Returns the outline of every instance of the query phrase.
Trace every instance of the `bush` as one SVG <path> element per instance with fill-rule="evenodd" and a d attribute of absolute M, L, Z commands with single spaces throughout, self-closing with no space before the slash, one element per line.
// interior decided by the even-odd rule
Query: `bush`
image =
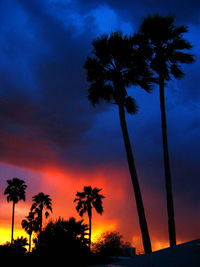
<path fill-rule="evenodd" d="M 118 233 L 120 232 L 105 232 L 107 233 L 103 233 L 98 240 L 98 241 L 93 244 L 93 251 L 98 254 L 105 258 L 108 258 L 112 256 L 124 256 L 124 252 L 125 248 L 130 247 L 130 243 L 126 243 L 122 240 L 123 236 Z"/>

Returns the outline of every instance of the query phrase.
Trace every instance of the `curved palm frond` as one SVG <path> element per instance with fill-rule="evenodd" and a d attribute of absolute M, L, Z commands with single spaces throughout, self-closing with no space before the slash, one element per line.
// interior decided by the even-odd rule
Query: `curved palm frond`
<path fill-rule="evenodd" d="M 7 195 L 7 200 L 8 202 L 12 201 L 12 202 L 16 203 L 21 200 L 25 201 L 26 198 L 25 191 L 27 187 L 27 186 L 23 180 L 19 180 L 21 179 L 15 177 L 11 180 L 7 180 L 7 182 L 8 186 L 6 188 L 4 192 L 4 195 Z"/>
<path fill-rule="evenodd" d="M 49 195 L 46 195 L 42 192 L 41 192 L 36 195 L 32 197 L 33 203 L 31 207 L 31 211 L 35 213 L 37 216 L 37 218 L 36 219 L 39 224 L 40 231 L 41 233 L 42 225 L 43 209 L 46 209 L 45 215 L 46 219 L 49 215 L 49 211 L 53 212 L 52 207 L 52 200 Z"/>
<path fill-rule="evenodd" d="M 148 64 L 146 60 L 147 56 L 142 49 L 138 46 L 137 39 L 131 36 L 123 35 L 119 32 L 116 32 L 109 35 L 105 35 L 93 41 L 93 56 L 88 56 L 84 67 L 87 71 L 87 80 L 90 84 L 88 99 L 93 105 L 97 104 L 102 100 L 111 103 L 125 105 L 127 94 L 126 88 L 132 85 L 138 85 L 149 92 L 151 90 L 152 74 L 148 67 Z"/>

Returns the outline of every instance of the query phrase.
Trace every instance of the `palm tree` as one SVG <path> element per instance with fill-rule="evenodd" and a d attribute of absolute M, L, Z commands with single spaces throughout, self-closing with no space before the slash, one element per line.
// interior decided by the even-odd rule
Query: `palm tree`
<path fill-rule="evenodd" d="M 76 195 L 74 202 L 77 202 L 76 210 L 82 218 L 83 214 L 87 212 L 89 220 L 89 250 L 91 246 L 91 237 L 92 219 L 92 211 L 93 207 L 97 212 L 97 213 L 102 214 L 103 212 L 102 198 L 103 200 L 104 196 L 98 193 L 103 189 L 94 188 L 93 190 L 91 186 L 85 186 L 83 192 L 77 192 Z"/>
<path fill-rule="evenodd" d="M 36 195 L 32 197 L 33 202 L 34 202 L 31 207 L 31 211 L 37 214 L 37 218 L 39 226 L 39 230 L 40 236 L 42 231 L 43 215 L 43 210 L 46 209 L 45 215 L 46 219 L 49 215 L 49 214 L 48 210 L 52 212 L 52 200 L 49 195 L 46 195 L 42 192 L 41 192 Z"/>
<path fill-rule="evenodd" d="M 21 200 L 25 201 L 25 191 L 27 186 L 23 180 L 19 180 L 21 179 L 15 177 L 11 180 L 7 180 L 7 182 L 8 186 L 6 188 L 4 192 L 4 195 L 7 195 L 7 201 L 9 202 L 13 202 L 12 213 L 12 224 L 11 239 L 11 243 L 13 243 L 14 225 L 15 206 L 15 204 L 16 204 Z"/>
<path fill-rule="evenodd" d="M 142 197 L 139 184 L 138 177 L 135 164 L 126 123 L 125 113 L 134 114 L 137 112 L 137 107 L 134 99 L 128 95 L 126 88 L 127 88 L 133 85 L 139 86 L 149 92 L 151 89 L 151 73 L 149 70 L 146 60 L 150 55 L 148 50 L 138 48 L 138 44 L 139 40 L 133 37 L 124 36 L 124 38 L 121 33 L 116 32 L 108 36 L 106 35 L 93 41 L 93 48 L 92 55 L 88 56 L 84 66 L 87 71 L 87 79 L 90 84 L 88 99 L 94 105 L 98 104 L 102 99 L 107 102 L 118 106 L 119 115 L 123 138 L 125 146 L 129 169 L 134 191 L 140 227 L 142 235 L 144 249 L 146 253 L 152 252 L 150 238 L 146 219 Z"/>
<path fill-rule="evenodd" d="M 64 222 L 64 227 L 67 231 L 69 236 L 70 235 L 72 239 L 73 240 L 74 240 L 78 239 L 81 243 L 86 244 L 88 242 L 88 238 L 85 237 L 88 235 L 87 231 L 89 230 L 88 225 L 83 223 L 83 220 L 77 221 L 76 220 L 74 217 L 70 217 L 69 220 L 65 221 Z"/>
<path fill-rule="evenodd" d="M 183 38 L 183 34 L 187 32 L 187 27 L 181 26 L 176 27 L 174 24 L 174 17 L 172 16 L 163 17 L 159 15 L 156 15 L 145 18 L 140 28 L 139 34 L 146 43 L 148 43 L 150 50 L 151 48 L 152 57 L 150 66 L 155 73 L 157 82 L 159 86 L 160 98 L 161 119 L 162 129 L 163 149 L 164 157 L 165 179 L 167 198 L 168 222 L 169 236 L 170 246 L 176 245 L 176 235 L 174 213 L 174 209 L 172 189 L 171 175 L 169 155 L 168 149 L 167 130 L 166 116 L 165 105 L 165 95 L 164 89 L 167 81 L 171 81 L 173 77 L 177 79 L 182 78 L 184 74 L 181 68 L 180 63 L 192 63 L 194 59 L 193 55 L 186 53 L 188 49 L 192 48 L 191 44 Z"/>
<path fill-rule="evenodd" d="M 22 223 L 22 227 L 26 232 L 29 236 L 29 253 L 31 250 L 31 242 L 32 234 L 33 232 L 37 232 L 39 229 L 38 221 L 34 218 L 35 214 L 35 213 L 30 211 L 28 217 L 27 215 L 26 219 L 23 219 L 21 225 Z"/>

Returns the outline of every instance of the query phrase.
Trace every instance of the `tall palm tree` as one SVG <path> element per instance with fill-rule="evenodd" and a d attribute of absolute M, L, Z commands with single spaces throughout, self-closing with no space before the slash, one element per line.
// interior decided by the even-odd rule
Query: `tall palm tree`
<path fill-rule="evenodd" d="M 33 232 L 37 232 L 39 229 L 38 221 L 34 218 L 35 214 L 35 213 L 30 211 L 28 216 L 26 216 L 26 219 L 23 219 L 21 225 L 22 223 L 22 227 L 26 232 L 29 236 L 29 253 L 31 250 L 31 242 L 32 234 Z"/>
<path fill-rule="evenodd" d="M 7 180 L 7 182 L 8 186 L 6 188 L 4 192 L 4 195 L 7 195 L 7 201 L 9 202 L 13 202 L 12 213 L 12 224 L 11 239 L 11 243 L 13 243 L 14 225 L 15 206 L 20 200 L 26 201 L 25 200 L 25 191 L 27 186 L 23 180 L 19 180 L 21 179 L 15 177 L 11 180 Z"/>
<path fill-rule="evenodd" d="M 93 188 L 93 190 L 91 186 L 85 186 L 83 192 L 77 192 L 76 195 L 74 202 L 78 202 L 77 203 L 76 209 L 80 216 L 82 217 L 84 213 L 86 213 L 87 212 L 89 220 L 89 250 L 91 246 L 91 238 L 92 220 L 92 211 L 93 207 L 97 212 L 97 213 L 102 214 L 103 212 L 102 198 L 103 200 L 104 196 L 98 193 L 103 189 Z"/>
<path fill-rule="evenodd" d="M 88 56 L 84 66 L 87 71 L 87 79 L 90 84 L 88 99 L 94 105 L 99 104 L 100 100 L 117 105 L 118 109 L 122 133 L 125 146 L 129 169 L 134 191 L 139 221 L 145 253 L 148 253 L 152 251 L 150 238 L 147 224 L 143 202 L 135 164 L 127 127 L 125 113 L 134 114 L 137 112 L 137 107 L 133 98 L 129 96 L 126 89 L 132 85 L 139 86 L 148 92 L 151 90 L 151 73 L 149 70 L 146 60 L 150 55 L 148 50 L 138 48 L 138 42 L 140 43 L 138 38 L 124 36 L 120 33 L 116 32 L 109 35 L 111 36 L 106 35 L 93 41 L 93 46 L 92 55 Z"/>
<path fill-rule="evenodd" d="M 42 192 L 41 192 L 36 195 L 32 197 L 33 202 L 34 202 L 31 207 L 31 211 L 37 214 L 37 218 L 39 226 L 39 232 L 41 236 L 42 229 L 43 217 L 43 212 L 45 208 L 46 210 L 45 215 L 46 219 L 49 215 L 49 212 L 47 211 L 51 211 L 52 213 L 52 200 L 49 195 L 46 195 Z"/>
<path fill-rule="evenodd" d="M 156 79 L 159 86 L 160 98 L 161 119 L 162 129 L 163 149 L 164 157 L 165 179 L 167 198 L 168 222 L 169 236 L 170 246 L 176 245 L 176 235 L 174 213 L 174 209 L 172 189 L 171 175 L 169 155 L 168 149 L 167 128 L 165 104 L 165 93 L 164 89 L 167 81 L 169 81 L 173 78 L 179 79 L 183 77 L 184 74 L 181 68 L 180 63 L 192 63 L 194 59 L 193 55 L 187 53 L 187 50 L 192 48 L 191 44 L 183 38 L 183 34 L 187 32 L 187 27 L 181 26 L 176 27 L 174 24 L 174 17 L 172 16 L 163 17 L 159 15 L 156 15 L 145 18 L 140 28 L 139 34 L 142 38 L 148 45 L 151 50 L 152 56 L 151 63 L 150 65 L 156 75 Z"/>

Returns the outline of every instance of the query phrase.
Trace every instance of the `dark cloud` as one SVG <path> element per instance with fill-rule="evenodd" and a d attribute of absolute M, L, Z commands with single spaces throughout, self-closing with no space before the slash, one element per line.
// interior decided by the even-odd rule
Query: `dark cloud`
<path fill-rule="evenodd" d="M 81 0 L 77 2 L 82 3 L 82 8 L 86 13 L 88 9 L 92 9 L 101 5 L 107 5 L 114 9 L 118 12 L 127 17 L 128 16 L 129 20 L 131 17 L 134 23 L 138 23 L 143 16 L 149 15 L 153 13 L 159 13 L 163 15 L 174 14 L 179 22 L 184 23 L 193 23 L 195 24 L 200 22 L 200 4 L 198 0 L 191 0 L 193 1 L 185 0 L 175 0 L 177 1 L 170 0 L 166 1 L 152 0 L 153 1 L 143 0 L 134 1 L 124 0 L 125 1 L 117 0 L 87 1 Z"/>
<path fill-rule="evenodd" d="M 19 1 L 19 5 L 15 4 L 20 15 L 25 13 L 25 17 L 18 17 L 19 21 L 13 21 L 13 25 L 18 22 L 24 35 L 23 40 L 14 30 L 13 26 L 7 29 L 5 21 L 3 35 L 4 41 L 6 45 L 2 42 L 1 47 L 5 58 L 1 65 L 0 71 L 1 81 L 0 87 L 2 91 L 0 110 L 1 124 L 1 144 L 2 150 L 1 157 L 3 161 L 19 162 L 27 164 L 26 158 L 31 158 L 32 161 L 40 161 L 40 165 L 53 159 L 51 153 L 46 153 L 42 144 L 45 143 L 51 151 L 57 150 L 57 155 L 62 162 L 62 150 L 68 150 L 71 145 L 79 146 L 81 135 L 88 130 L 95 117 L 96 111 L 89 106 L 87 99 L 87 88 L 83 66 L 86 55 L 88 43 L 88 39 L 81 35 L 78 40 L 72 36 L 73 31 L 73 27 L 64 28 L 62 24 L 55 18 L 46 12 L 44 8 L 39 1 Z M 18 154 L 12 153 L 12 139 L 19 143 Z M 27 68 L 31 70 L 29 77 L 27 74 Z M 32 89 L 32 81 L 36 85 Z M 33 36 L 27 40 L 27 35 Z M 6 10 L 9 16 L 10 10 Z M 37 44 L 35 50 L 33 44 Z M 12 157 L 17 157 L 16 161 Z M 26 62 L 25 66 L 21 63 Z M 27 22 L 23 23 L 20 20 Z"/>
<path fill-rule="evenodd" d="M 6 141 L 6 136 L 18 136 L 25 145 L 21 145 L 22 149 L 18 150 L 18 156 L 26 167 L 26 154 L 32 154 L 31 158 L 34 162 L 34 154 L 41 158 L 40 162 L 53 161 L 55 151 L 57 160 L 63 164 L 76 162 L 88 166 L 109 162 L 125 163 L 125 155 L 117 111 L 113 108 L 109 109 L 104 105 L 94 108 L 89 103 L 87 99 L 87 88 L 86 77 L 83 65 L 87 55 L 91 48 L 91 39 L 101 34 L 92 11 L 106 5 L 116 13 L 116 20 L 127 22 L 135 28 L 134 24 L 138 24 L 143 16 L 153 12 L 170 13 L 174 10 L 179 21 L 192 24 L 198 16 L 198 2 L 190 3 L 177 1 L 173 2 L 143 1 L 72 1 L 67 3 L 63 1 L 22 1 L 12 1 L 12 8 L 8 8 L 11 3 L 3 1 L 1 30 L 2 36 L 0 53 L 3 57 L 0 66 L 0 75 L 1 79 L 0 88 L 2 92 L 0 109 L 1 125 L 1 145 L 5 151 L 12 151 L 12 143 Z M 139 105 L 139 113 L 135 116 L 128 117 L 128 126 L 136 157 L 138 161 L 144 157 L 147 163 L 151 156 L 158 160 L 161 150 L 159 103 L 155 96 L 146 96 L 135 89 L 132 93 Z M 169 106 L 176 112 L 176 105 L 188 104 L 188 100 L 197 101 L 197 96 L 199 91 L 197 85 L 199 60 L 191 68 L 187 67 L 189 74 L 180 82 L 170 84 L 169 90 L 173 92 L 169 99 Z M 43 154 L 44 149 L 40 150 L 40 144 L 46 144 L 52 153 Z M 31 138 L 36 141 L 37 152 L 32 153 L 32 143 L 27 141 Z M 176 138 L 172 137 L 169 142 L 176 143 Z M 186 119 L 185 124 L 189 124 L 190 118 Z M 106 110 L 105 115 L 97 115 Z M 3 152 L 0 157 L 5 161 Z M 8 19 L 13 15 L 13 21 Z M 5 159 L 9 161 L 8 154 Z M 194 112 L 198 109 L 196 105 Z M 183 8 L 188 5 L 187 9 Z"/>

